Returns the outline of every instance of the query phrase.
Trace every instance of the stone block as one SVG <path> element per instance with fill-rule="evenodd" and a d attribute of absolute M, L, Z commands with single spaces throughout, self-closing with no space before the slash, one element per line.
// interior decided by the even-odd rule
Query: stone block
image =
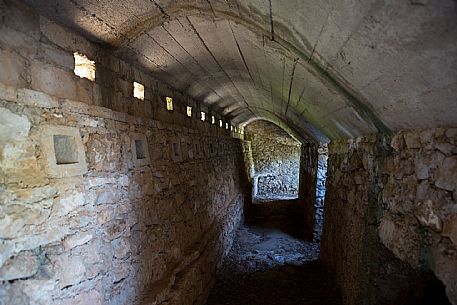
<path fill-rule="evenodd" d="M 445 236 L 449 237 L 455 246 L 456 248 L 457 246 L 457 214 L 452 214 L 444 218 L 443 223 L 444 223 L 443 228 L 442 234 Z"/>
<path fill-rule="evenodd" d="M 105 304 L 103 294 L 101 290 L 101 287 L 96 287 L 96 288 L 89 291 L 84 291 L 73 297 L 59 300 L 56 304 L 63 305 L 89 305 L 87 304 L 94 305 L 103 305 Z"/>
<path fill-rule="evenodd" d="M 73 211 L 79 207 L 82 206 L 86 203 L 86 199 L 84 193 L 74 192 L 67 192 L 58 197 L 54 200 L 54 204 L 52 210 L 52 216 L 64 216 Z"/>
<path fill-rule="evenodd" d="M 36 274 L 39 267 L 39 263 L 36 256 L 20 254 L 18 256 L 14 256 L 7 260 L 4 264 L 0 269 L 0 280 L 6 281 L 18 279 L 23 279 L 28 278 Z"/>
<path fill-rule="evenodd" d="M 76 256 L 62 255 L 58 257 L 56 264 L 56 269 L 57 277 L 59 280 L 59 285 L 61 289 L 74 285 L 79 283 L 85 279 L 86 268 L 82 259 L 83 258 Z"/>
<path fill-rule="evenodd" d="M 421 143 L 419 134 L 415 132 L 412 131 L 404 133 L 404 138 L 406 145 L 408 149 L 417 149 L 421 148 Z"/>
<path fill-rule="evenodd" d="M 94 82 L 91 81 L 85 78 L 81 78 L 76 80 L 76 95 L 75 99 L 81 102 L 83 102 L 89 104 L 93 104 L 93 90 Z"/>
<path fill-rule="evenodd" d="M 17 98 L 17 91 L 16 87 L 10 86 L 3 84 L 0 80 L 0 100 L 5 100 L 11 102 L 16 102 Z"/>
<path fill-rule="evenodd" d="M 39 45 L 39 41 L 22 32 L 16 30 L 8 27 L 2 27 L 2 29 L 0 32 L 0 44 L 2 48 L 18 54 L 26 58 L 33 58 L 36 56 Z"/>
<path fill-rule="evenodd" d="M 27 64 L 25 60 L 17 55 L 11 52 L 5 51 L 0 49 L 0 82 L 6 85 L 18 87 L 23 87 L 27 86 L 28 78 L 29 78 L 28 71 L 26 67 Z"/>
<path fill-rule="evenodd" d="M 31 128 L 31 124 L 29 120 L 26 116 L 13 113 L 9 110 L 4 108 L 0 108 L 0 142 L 13 141 L 21 140 L 27 137 Z"/>
<path fill-rule="evenodd" d="M 77 93 L 77 87 L 76 76 L 73 75 L 73 72 L 66 71 L 56 67 L 46 64 L 40 62 L 34 61 L 31 66 L 32 89 L 46 93 L 56 97 L 76 100 L 78 96 Z"/>
<path fill-rule="evenodd" d="M 81 136 L 78 129 L 73 127 L 60 126 L 56 125 L 49 125 L 40 127 L 41 137 L 41 149 L 43 153 L 45 166 L 49 176 L 53 178 L 59 178 L 82 175 L 87 172 L 87 167 L 84 147 L 83 145 Z"/>
<path fill-rule="evenodd" d="M 41 92 L 28 89 L 19 89 L 17 92 L 17 103 L 30 106 L 46 108 L 55 108 L 59 107 L 59 103 L 57 99 L 51 96 Z"/>
<path fill-rule="evenodd" d="M 74 235 L 68 236 L 65 238 L 63 243 L 65 250 L 70 250 L 78 246 L 80 246 L 85 244 L 91 240 L 92 240 L 93 236 L 91 233 L 86 232 L 82 232 Z"/>
<path fill-rule="evenodd" d="M 122 153 L 122 146 L 119 139 L 117 135 L 113 134 L 98 134 L 94 133 L 96 134 L 91 134 L 87 143 L 88 157 L 90 168 L 94 170 L 99 172 L 116 171 L 120 170 L 123 158 Z"/>
<path fill-rule="evenodd" d="M 457 187 L 457 156 L 452 156 L 444 159 L 442 166 L 439 167 L 435 184 L 438 187 L 450 191 L 454 191 Z"/>
<path fill-rule="evenodd" d="M 111 245 L 113 249 L 114 256 L 118 259 L 124 259 L 129 254 L 130 250 L 130 243 L 128 239 L 124 238 L 119 238 L 112 241 L 111 240 Z"/>
<path fill-rule="evenodd" d="M 147 138 L 144 134 L 136 133 L 132 133 L 130 134 L 131 142 L 131 150 L 133 162 L 135 166 L 135 167 L 139 167 L 146 166 L 150 164 L 150 157 Z"/>
<path fill-rule="evenodd" d="M 52 65 L 61 67 L 69 71 L 73 71 L 75 64 L 74 58 L 72 53 L 55 47 L 49 44 L 41 43 L 40 48 L 40 54 L 43 54 L 45 61 L 52 64 Z"/>
<path fill-rule="evenodd" d="M 42 34 L 48 39 L 55 44 L 70 52 L 78 51 L 84 54 L 90 58 L 95 58 L 96 52 L 96 47 L 89 42 L 81 36 L 74 33 L 68 30 L 44 17 L 40 17 L 40 29 Z"/>
<path fill-rule="evenodd" d="M 414 213 L 416 217 L 422 225 L 426 226 L 437 232 L 441 232 L 443 225 L 441 219 L 435 213 L 433 209 L 433 204 L 431 200 L 428 200 L 424 202 L 418 202 L 414 210 Z"/>

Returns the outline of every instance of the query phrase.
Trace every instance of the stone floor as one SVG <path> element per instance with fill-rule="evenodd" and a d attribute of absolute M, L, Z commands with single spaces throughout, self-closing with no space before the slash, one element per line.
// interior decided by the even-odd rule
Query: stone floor
<path fill-rule="evenodd" d="M 216 283 L 210 294 L 207 305 L 314 305 L 341 304 L 338 292 L 329 275 L 318 261 L 319 245 L 302 240 L 301 211 L 295 200 L 288 200 L 267 202 L 263 200 L 257 201 L 247 213 L 246 224 L 239 229 L 231 251 L 224 261 L 218 273 Z"/>

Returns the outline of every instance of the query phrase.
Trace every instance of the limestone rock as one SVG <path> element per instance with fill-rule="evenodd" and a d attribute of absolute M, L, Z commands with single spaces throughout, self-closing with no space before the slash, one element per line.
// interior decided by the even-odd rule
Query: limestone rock
<path fill-rule="evenodd" d="M 36 256 L 20 254 L 20 255 L 11 258 L 4 263 L 0 270 L 0 280 L 9 281 L 7 280 L 24 279 L 30 277 L 37 273 L 39 267 L 39 263 Z"/>
<path fill-rule="evenodd" d="M 442 222 L 440 218 L 435 213 L 433 209 L 433 204 L 431 200 L 428 200 L 424 202 L 418 202 L 416 205 L 414 212 L 416 217 L 422 225 L 429 227 L 433 230 L 437 232 L 441 232 L 442 228 Z"/>
<path fill-rule="evenodd" d="M 86 268 L 81 258 L 76 256 L 72 257 L 67 255 L 63 255 L 59 257 L 56 265 L 58 274 L 59 284 L 61 289 L 78 283 L 84 280 L 85 276 Z"/>
<path fill-rule="evenodd" d="M 419 135 L 416 132 L 412 131 L 404 134 L 404 137 L 406 145 L 408 149 L 416 149 L 421 148 L 421 144 Z"/>
<path fill-rule="evenodd" d="M 129 241 L 124 238 L 119 238 L 112 241 L 111 242 L 114 252 L 114 256 L 119 259 L 123 259 L 127 256 L 130 251 L 130 246 Z"/>
<path fill-rule="evenodd" d="M 58 108 L 59 104 L 57 99 L 41 92 L 24 88 L 25 89 L 19 89 L 17 95 L 17 101 L 18 103 L 30 106 L 36 106 L 46 108 Z"/>
<path fill-rule="evenodd" d="M 442 234 L 449 237 L 457 248 L 457 214 L 453 214 L 446 217 L 443 222 L 444 222 L 443 230 Z"/>
<path fill-rule="evenodd" d="M 62 216 L 66 215 L 78 207 L 84 205 L 86 201 L 85 202 L 85 197 L 83 193 L 74 191 L 57 198 L 55 200 L 52 211 L 52 214 L 56 216 Z"/>
<path fill-rule="evenodd" d="M 9 110 L 4 108 L 0 108 L 0 142 L 3 142 L 23 139 L 28 136 L 31 126 L 31 124 L 27 117 L 23 115 L 18 115 L 13 113 Z"/>
<path fill-rule="evenodd" d="M 84 291 L 72 298 L 68 298 L 57 301 L 59 305 L 89 305 L 87 304 L 94 305 L 105 305 L 104 300 L 102 292 L 100 287 L 98 287 L 86 292 Z"/>
<path fill-rule="evenodd" d="M 437 180 L 435 181 L 435 185 L 440 188 L 450 191 L 454 191 L 457 186 L 457 156 L 451 156 L 453 157 L 448 157 L 444 159 L 442 166 L 438 170 Z"/>
<path fill-rule="evenodd" d="M 84 233 L 81 233 L 66 237 L 64 241 L 64 248 L 67 250 L 73 249 L 73 248 L 84 244 L 90 241 L 93 237 L 93 235 L 87 232 L 82 232 Z"/>

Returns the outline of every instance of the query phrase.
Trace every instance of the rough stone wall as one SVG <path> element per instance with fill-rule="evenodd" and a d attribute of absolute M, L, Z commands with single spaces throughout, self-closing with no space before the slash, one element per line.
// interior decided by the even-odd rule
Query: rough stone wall
<path fill-rule="evenodd" d="M 445 284 L 448 297 L 452 304 L 457 305 L 457 128 L 439 128 L 435 129 L 399 132 L 390 141 L 391 153 L 383 160 L 382 169 L 384 185 L 383 194 L 383 203 L 384 211 L 379 228 L 380 237 L 384 245 L 388 248 L 400 259 L 407 262 L 414 268 L 431 269 L 440 280 Z"/>
<path fill-rule="evenodd" d="M 300 170 L 299 199 L 300 203 L 303 208 L 304 218 L 304 224 L 305 238 L 309 240 L 316 238 L 315 229 L 316 194 L 318 159 L 318 146 L 314 144 L 301 145 Z"/>
<path fill-rule="evenodd" d="M 7 7 L 2 3 L 0 41 L 0 305 L 53 304 L 202 304 L 211 285 L 214 271 L 222 256 L 230 247 L 234 231 L 241 220 L 245 180 L 241 142 L 229 137 L 227 131 L 198 120 L 185 118 L 185 103 L 195 103 L 74 34 L 21 6 L 8 2 Z M 79 51 L 97 59 L 96 83 L 73 75 L 73 51 Z M 146 86 L 146 100 L 141 101 L 131 98 L 131 81 L 140 79 Z M 176 97 L 175 112 L 164 111 L 164 95 Z"/>
<path fill-rule="evenodd" d="M 445 284 L 448 297 L 452 304 L 457 304 L 456 294 L 457 264 L 455 236 L 456 219 L 455 189 L 457 181 L 455 174 L 456 135 L 455 128 L 400 132 L 391 138 L 379 135 L 332 143 L 329 148 L 329 157 L 324 227 L 321 255 L 322 262 L 335 274 L 343 296 L 344 304 L 419 304 L 432 281 L 426 272 L 430 270 Z M 435 303 L 442 304 L 436 298 Z"/>
<path fill-rule="evenodd" d="M 303 208 L 305 223 L 305 237 L 309 240 L 319 241 L 322 233 L 324 216 L 324 204 L 326 185 L 327 170 L 328 148 L 326 144 L 321 143 L 317 144 L 312 144 L 302 145 L 301 149 L 300 166 L 299 200 Z"/>
<path fill-rule="evenodd" d="M 315 240 L 320 240 L 323 228 L 324 214 L 324 205 L 326 189 L 327 168 L 328 152 L 328 148 L 326 144 L 320 144 L 318 148 L 317 174 L 316 181 L 316 199 L 314 215 L 314 222 L 315 220 L 314 228 Z"/>
<path fill-rule="evenodd" d="M 245 139 L 251 143 L 252 156 L 254 171 L 254 179 L 255 196 L 264 197 L 279 195 L 298 195 L 300 151 L 300 143 L 296 141 L 289 135 L 279 127 L 272 123 L 264 121 L 257 121 L 248 125 L 245 129 Z"/>

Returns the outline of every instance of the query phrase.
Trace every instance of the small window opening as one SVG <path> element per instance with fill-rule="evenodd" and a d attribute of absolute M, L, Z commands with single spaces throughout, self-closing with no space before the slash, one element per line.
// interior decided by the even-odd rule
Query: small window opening
<path fill-rule="evenodd" d="M 223 123 L 222 120 L 219 120 L 219 127 L 223 128 L 221 127 L 223 127 Z"/>
<path fill-rule="evenodd" d="M 55 156 L 57 165 L 74 164 L 78 163 L 78 156 L 76 144 L 74 137 L 65 135 L 55 135 L 53 136 Z"/>
<path fill-rule="evenodd" d="M 233 125 L 232 126 L 231 124 L 230 129 L 233 133 L 234 127 L 233 129 Z"/>
<path fill-rule="evenodd" d="M 211 119 L 211 123 L 214 124 L 215 124 L 216 121 L 215 116 L 212 116 Z"/>
<path fill-rule="evenodd" d="M 206 113 L 205 112 L 201 112 L 201 121 L 205 121 L 206 117 Z"/>
<path fill-rule="evenodd" d="M 166 108 L 168 111 L 172 111 L 173 109 L 173 98 L 171 97 L 166 97 Z"/>
<path fill-rule="evenodd" d="M 142 140 L 135 140 L 136 156 L 136 157 L 138 160 L 145 159 L 146 157 L 145 152 L 144 141 Z"/>
<path fill-rule="evenodd" d="M 94 61 L 88 59 L 85 55 L 75 52 L 74 55 L 75 66 L 74 71 L 75 75 L 76 75 L 82 78 L 86 78 L 92 81 L 95 81 L 95 74 L 96 70 Z"/>
<path fill-rule="evenodd" d="M 191 106 L 187 106 L 187 115 L 188 117 L 192 117 L 192 107 Z"/>
<path fill-rule="evenodd" d="M 142 101 L 144 101 L 144 97 L 145 89 L 144 85 L 141 84 L 137 82 L 133 82 L 133 96 L 138 99 Z"/>
<path fill-rule="evenodd" d="M 225 124 L 227 131 L 229 128 L 229 124 L 227 122 L 226 125 Z"/>

